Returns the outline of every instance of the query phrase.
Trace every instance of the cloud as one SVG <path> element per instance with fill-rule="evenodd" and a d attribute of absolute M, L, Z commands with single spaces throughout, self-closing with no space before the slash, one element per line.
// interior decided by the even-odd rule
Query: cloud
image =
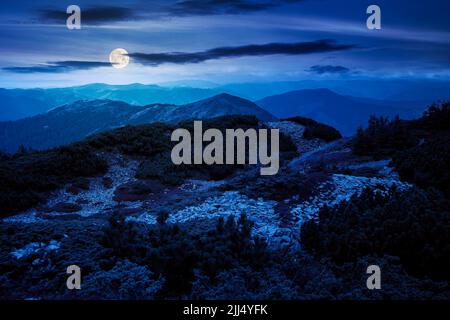
<path fill-rule="evenodd" d="M 290 3 L 300 2 L 305 0 L 252 0 L 185 0 L 169 2 L 166 0 L 149 3 L 144 1 L 135 4 L 141 9 L 138 11 L 127 7 L 109 6 L 98 6 L 85 8 L 81 5 L 81 22 L 90 25 L 97 25 L 114 22 L 136 20 L 151 20 L 172 17 L 201 16 L 206 15 L 243 14 L 266 10 Z M 52 8 L 39 9 L 39 16 L 42 20 L 57 23 L 65 23 L 68 16 L 65 10 Z"/>
<path fill-rule="evenodd" d="M 347 73 L 351 70 L 347 68 L 342 66 L 324 65 L 315 65 L 306 70 L 306 71 L 319 74 L 328 74 L 326 73 L 333 74 L 342 74 Z"/>
<path fill-rule="evenodd" d="M 334 40 L 326 39 L 309 42 L 291 43 L 274 43 L 259 45 L 249 45 L 234 47 L 219 47 L 204 51 L 190 53 L 184 52 L 154 53 L 129 53 L 128 55 L 137 62 L 144 65 L 157 66 L 164 63 L 184 64 L 191 63 L 200 63 L 208 60 L 252 56 L 259 56 L 279 54 L 292 55 L 298 55 L 327 52 L 349 50 L 357 46 L 350 44 L 339 44 Z M 29 66 L 23 66 L 5 67 L 1 70 L 17 73 L 59 73 L 98 68 L 111 66 L 111 63 L 98 61 L 56 61 L 43 64 Z M 350 70 L 341 66 L 316 66 L 310 67 L 309 71 L 320 74 L 327 73 L 344 73 Z"/>
<path fill-rule="evenodd" d="M 176 2 L 174 5 L 168 8 L 168 12 L 174 15 L 179 16 L 202 15 L 238 14 L 248 13 L 265 10 L 288 3 L 299 2 L 303 0 L 275 0 L 259 1 L 237 0 L 185 0 Z"/>
<path fill-rule="evenodd" d="M 97 6 L 99 7 L 81 8 L 81 16 L 82 22 L 93 25 L 100 24 L 104 22 L 109 22 L 129 20 L 137 19 L 137 16 L 134 11 L 128 8 L 121 7 L 107 6 Z M 47 9 L 41 9 L 40 12 L 40 18 L 46 21 L 65 23 L 68 16 L 65 10 Z"/>
<path fill-rule="evenodd" d="M 6 67 L 1 69 L 9 72 L 20 73 L 60 73 L 73 71 L 80 70 L 86 70 L 101 67 L 111 66 L 111 63 L 107 62 L 91 61 L 58 61 L 56 62 L 50 62 L 47 64 L 36 65 L 32 66 L 10 67 Z"/>
<path fill-rule="evenodd" d="M 311 42 L 289 43 L 273 43 L 261 45 L 250 45 L 235 47 L 221 47 L 199 52 L 190 53 L 182 52 L 156 53 L 130 53 L 129 56 L 138 62 L 146 65 L 157 66 L 164 63 L 173 63 L 177 64 L 194 63 L 198 63 L 214 59 L 228 58 L 248 56 L 258 56 L 279 54 L 292 55 L 300 55 L 305 54 L 327 52 L 347 50 L 354 48 L 354 45 L 346 44 L 339 44 L 334 40 L 325 39 Z"/>

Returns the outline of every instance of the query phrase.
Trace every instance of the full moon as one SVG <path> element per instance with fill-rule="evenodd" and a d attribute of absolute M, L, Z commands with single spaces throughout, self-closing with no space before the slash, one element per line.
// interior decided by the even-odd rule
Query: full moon
<path fill-rule="evenodd" d="M 114 68 L 120 69 L 126 67 L 129 63 L 129 58 L 128 53 L 125 49 L 121 48 L 116 48 L 118 49 L 115 49 L 110 53 L 109 58 L 110 62 Z"/>

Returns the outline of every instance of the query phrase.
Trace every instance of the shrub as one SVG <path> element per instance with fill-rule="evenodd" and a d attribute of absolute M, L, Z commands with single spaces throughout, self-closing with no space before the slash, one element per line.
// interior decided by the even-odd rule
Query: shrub
<path fill-rule="evenodd" d="M 428 276 L 438 279 L 450 279 L 448 272 L 450 265 L 448 258 L 450 251 L 450 220 L 448 219 L 449 201 L 438 193 L 431 191 L 425 191 L 418 189 L 402 194 L 393 189 L 388 197 L 367 189 L 359 196 L 353 196 L 349 202 L 345 202 L 332 208 L 326 207 L 320 210 L 318 220 L 305 223 L 301 228 L 301 238 L 303 245 L 308 251 L 320 256 L 331 257 L 337 264 L 352 261 L 367 255 L 389 255 L 398 256 L 407 270 L 416 275 L 423 276 Z"/>
<path fill-rule="evenodd" d="M 171 160 L 171 150 L 175 143 L 167 144 L 167 149 L 161 152 L 148 157 L 142 162 L 137 171 L 136 177 L 140 179 L 157 179 L 165 184 L 174 185 L 179 185 L 186 179 L 220 180 L 229 177 L 239 170 L 246 166 L 237 164 L 229 165 L 174 165 Z M 216 128 L 224 134 L 226 129 L 235 129 L 240 128 L 244 130 L 251 128 L 263 128 L 256 117 L 252 116 L 224 116 L 203 121 L 203 131 L 212 128 Z M 282 155 L 282 159 L 288 159 L 293 157 L 296 152 L 296 148 L 292 141 L 288 136 L 280 135 L 280 152 Z M 183 121 L 176 126 L 189 130 L 193 134 L 193 121 Z"/>
<path fill-rule="evenodd" d="M 342 138 L 342 136 L 338 130 L 330 126 L 322 124 L 317 124 L 317 125 L 306 127 L 303 136 L 306 139 L 313 139 L 315 138 L 323 140 L 327 142 L 337 140 Z"/>
<path fill-rule="evenodd" d="M 9 155 L 5 153 L 0 150 L 0 161 L 6 160 L 11 158 L 10 157 Z"/>
<path fill-rule="evenodd" d="M 169 144 L 172 127 L 168 125 L 160 123 L 153 123 L 155 124 L 140 125 L 134 126 L 128 125 L 120 128 L 105 132 L 89 137 L 85 142 L 90 146 L 96 149 L 101 149 L 109 151 L 118 151 L 123 154 L 127 155 L 142 156 L 153 156 L 162 152 L 169 150 L 170 146 Z"/>
<path fill-rule="evenodd" d="M 419 119 L 418 124 L 421 127 L 431 131 L 450 131 L 450 101 L 445 101 L 438 103 L 434 103 L 426 110 L 421 119 Z"/>
<path fill-rule="evenodd" d="M 400 120 L 398 116 L 391 121 L 384 117 L 378 117 L 372 116 L 369 120 L 367 129 L 359 128 L 353 142 L 353 150 L 356 154 L 372 156 L 378 158 L 389 157 L 394 155 L 399 151 L 404 151 L 417 145 L 419 141 L 428 140 L 436 135 L 450 131 L 450 102 L 433 103 L 424 113 L 422 117 L 416 120 L 408 121 Z"/>
<path fill-rule="evenodd" d="M 136 228 L 116 215 L 105 229 L 102 242 L 106 247 L 111 248 L 114 255 L 121 258 L 127 258 L 136 263 L 147 265 L 157 276 L 161 276 L 166 280 L 161 294 L 171 297 L 189 293 L 195 277 L 194 270 L 199 269 L 206 275 L 213 279 L 220 271 L 241 266 L 248 266 L 256 270 L 261 269 L 269 261 L 266 243 L 261 239 L 251 235 L 252 224 L 244 215 L 236 220 L 230 216 L 226 221 L 219 219 L 215 230 L 210 231 L 199 234 L 190 234 L 175 225 L 161 224 L 150 230 L 147 237 L 136 234 Z"/>
<path fill-rule="evenodd" d="M 46 197 L 48 192 L 60 187 L 67 183 L 72 182 L 80 181 L 79 178 L 92 176 L 106 172 L 107 166 L 106 162 L 98 156 L 89 148 L 81 144 L 70 145 L 45 151 L 35 152 L 30 152 L 23 154 L 17 154 L 11 157 L 0 161 L 0 199 L 1 214 L 7 214 L 27 209 L 32 206 L 37 204 Z"/>
<path fill-rule="evenodd" d="M 118 257 L 123 257 L 135 254 L 135 245 L 137 241 L 138 235 L 136 230 L 133 224 L 125 221 L 125 216 L 118 213 L 114 212 L 108 220 L 108 225 L 104 227 L 103 233 L 102 244 L 106 247 L 112 249 L 114 254 Z"/>
<path fill-rule="evenodd" d="M 141 228 L 135 225 L 139 241 L 134 238 L 134 245 L 155 254 L 155 260 L 134 250 L 130 251 L 125 258 L 115 257 L 111 249 L 101 246 L 102 232 L 98 225 L 86 220 L 72 221 L 49 221 L 33 224 L 0 224 L 0 239 L 3 247 L 0 253 L 0 298 L 6 299 L 195 299 L 353 299 L 450 299 L 450 283 L 415 278 L 405 273 L 397 258 L 385 256 L 365 256 L 353 262 L 336 264 L 330 259 L 315 259 L 304 251 L 267 249 L 262 243 L 253 249 L 254 241 L 247 228 L 234 218 L 234 223 L 221 219 L 215 227 L 194 229 L 166 225 Z M 19 260 L 11 255 L 11 251 L 36 241 L 47 243 L 53 239 L 60 242 L 60 249 L 49 252 L 41 252 Z M 366 269 L 369 264 L 378 264 L 382 270 L 382 290 L 365 290 Z M 67 290 L 65 284 L 67 277 L 64 271 L 71 263 L 82 267 L 82 290 Z M 167 286 L 163 274 L 171 275 L 173 284 Z M 146 237 L 148 228 L 153 228 L 153 235 Z M 235 232 L 239 233 L 236 240 Z"/>
<path fill-rule="evenodd" d="M 391 120 L 384 117 L 378 117 L 372 116 L 369 120 L 368 126 L 366 129 L 360 128 L 357 131 L 352 144 L 353 152 L 358 155 L 362 155 L 371 156 L 375 158 L 383 158 L 391 156 L 396 152 L 400 150 L 404 150 L 415 145 L 416 140 L 410 131 L 407 123 L 400 120 L 398 116 Z"/>
<path fill-rule="evenodd" d="M 338 130 L 328 125 L 320 123 L 314 120 L 307 118 L 297 116 L 291 118 L 283 119 L 289 121 L 305 126 L 305 130 L 302 136 L 306 139 L 312 139 L 317 138 L 328 142 L 340 139 L 343 137 Z"/>
<path fill-rule="evenodd" d="M 368 129 L 359 129 L 353 141 L 353 151 L 359 155 L 367 155 L 379 158 L 392 157 L 392 164 L 396 169 L 402 179 L 414 183 L 422 188 L 435 187 L 450 195 L 450 131 L 450 102 L 443 102 L 431 105 L 420 119 L 409 121 L 402 121 L 397 117 L 391 121 L 386 118 L 370 117 Z"/>
<path fill-rule="evenodd" d="M 424 188 L 429 187 L 435 187 L 450 195 L 450 134 L 437 135 L 411 149 L 405 150 L 394 155 L 392 162 L 402 179 L 413 183 Z"/>
<path fill-rule="evenodd" d="M 239 267 L 220 272 L 213 283 L 208 276 L 200 273 L 196 274 L 196 279 L 193 284 L 192 295 L 192 299 L 212 300 L 210 299 L 227 300 L 269 300 L 284 299 L 286 300 L 298 298 L 298 293 L 294 282 L 278 268 L 268 268 L 263 271 L 256 271 L 248 267 Z"/>
<path fill-rule="evenodd" d="M 295 196 L 299 200 L 303 200 L 309 198 L 312 194 L 317 186 L 328 179 L 327 174 L 322 172 L 314 172 L 307 175 L 298 172 L 286 170 L 279 174 L 270 176 L 261 176 L 258 171 L 254 171 L 246 172 L 233 179 L 232 181 L 219 188 L 222 190 L 238 190 L 243 194 L 251 198 L 262 198 L 268 200 L 272 200 L 281 201 Z M 248 181 L 253 181 L 249 185 Z"/>
<path fill-rule="evenodd" d="M 158 212 L 157 219 L 158 224 L 162 224 L 161 225 L 166 223 L 166 222 L 169 217 L 169 213 L 167 211 L 163 210 L 162 210 Z"/>
<path fill-rule="evenodd" d="M 151 279 L 155 277 L 147 267 L 138 265 L 125 259 L 124 261 L 118 261 L 116 265 L 109 271 L 100 271 L 87 275 L 82 284 L 82 290 L 77 291 L 77 296 L 86 299 L 101 299 L 112 300 L 123 299 L 127 300 L 146 299 L 154 299 L 164 283 L 164 279 Z"/>
<path fill-rule="evenodd" d="M 318 124 L 318 122 L 312 119 L 299 116 L 294 116 L 296 117 L 285 118 L 287 119 L 282 119 L 282 121 L 290 121 L 301 125 L 306 127 L 311 126 Z"/>

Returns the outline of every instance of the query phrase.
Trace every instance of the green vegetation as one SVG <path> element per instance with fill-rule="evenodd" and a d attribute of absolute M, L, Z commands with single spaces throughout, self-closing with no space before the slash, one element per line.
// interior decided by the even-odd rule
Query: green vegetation
<path fill-rule="evenodd" d="M 107 162 L 99 152 L 116 152 L 142 160 L 136 174 L 138 179 L 153 179 L 165 185 L 181 185 L 185 179 L 192 178 L 218 180 L 228 177 L 238 170 L 243 169 L 244 165 L 215 165 L 207 166 L 183 165 L 177 166 L 173 164 L 170 158 L 170 153 L 174 144 L 170 140 L 171 131 L 176 127 L 160 123 L 147 125 L 127 126 L 95 135 L 76 143 L 44 151 L 30 151 L 24 149 L 12 156 L 0 154 L 0 206 L 2 215 L 8 214 L 24 210 L 36 205 L 45 199 L 49 192 L 70 183 L 77 188 L 84 189 L 89 188 L 89 181 L 81 178 L 96 176 L 105 173 L 107 169 Z M 203 121 L 204 128 L 217 128 L 223 131 L 227 128 L 257 128 L 262 127 L 255 116 L 225 116 Z M 282 135 L 280 139 L 280 149 L 283 160 L 295 156 L 295 147 L 290 139 Z M 193 121 L 188 121 L 175 125 L 193 131 Z"/>
<path fill-rule="evenodd" d="M 402 179 L 414 183 L 422 188 L 434 187 L 444 192 L 448 195 L 450 190 L 450 102 L 443 102 L 439 104 L 432 104 L 420 119 L 409 121 L 400 120 L 398 117 L 391 121 L 385 118 L 372 117 L 369 121 L 368 128 L 364 129 L 360 128 L 353 142 L 353 151 L 358 155 L 364 155 L 379 158 L 392 157 L 392 164 L 396 169 Z"/>
<path fill-rule="evenodd" d="M 106 162 L 94 153 L 92 149 L 81 143 L 77 143 L 66 146 L 46 151 L 20 153 L 2 160 L 0 160 L 0 193 L 0 208 L 2 208 L 2 215 L 26 209 L 37 204 L 45 198 L 48 192 L 60 187 L 69 182 L 76 182 L 79 177 L 84 177 L 93 176 L 104 173 L 107 168 Z"/>
<path fill-rule="evenodd" d="M 109 224 L 104 230 L 103 243 L 107 248 L 111 248 L 115 256 L 129 259 L 134 262 L 148 266 L 156 275 L 165 279 L 162 295 L 173 296 L 189 293 L 194 279 L 194 270 L 201 271 L 212 280 L 218 272 L 242 265 L 249 266 L 256 269 L 261 268 L 268 262 L 265 242 L 258 238 L 251 236 L 252 223 L 243 215 L 236 221 L 232 216 L 226 220 L 219 219 L 215 229 L 200 235 L 192 235 L 181 229 L 176 225 L 168 225 L 160 222 L 156 229 L 152 229 L 148 234 L 137 234 L 134 224 L 126 223 L 123 219 L 116 216 L 110 219 Z"/>
<path fill-rule="evenodd" d="M 243 194 L 251 198 L 262 198 L 266 200 L 271 200 L 282 201 L 282 200 L 294 197 L 299 201 L 307 200 L 310 197 L 317 186 L 328 179 L 327 173 L 317 172 L 309 173 L 308 175 L 285 169 L 281 174 L 270 176 L 262 176 L 256 171 L 248 171 L 243 173 L 219 189 L 224 190 L 238 190 Z M 252 183 L 247 182 L 252 181 Z"/>
<path fill-rule="evenodd" d="M 171 224 L 170 212 L 154 208 L 158 224 L 148 225 L 127 221 L 125 215 L 115 211 L 106 224 L 94 223 L 98 217 L 67 221 L 48 221 L 31 224 L 16 224 L 0 223 L 0 239 L 2 246 L 0 257 L 0 298 L 11 299 L 322 299 L 449 299 L 450 205 L 448 196 L 449 166 L 448 104 L 434 105 L 421 119 L 414 121 L 372 119 L 367 130 L 362 130 L 355 139 L 353 149 L 363 155 L 388 155 L 402 178 L 419 186 L 403 194 L 394 188 L 381 193 L 369 189 L 334 207 L 325 207 L 320 210 L 318 219 L 307 222 L 301 227 L 301 248 L 275 249 L 252 233 L 253 224 L 244 214 L 239 218 L 232 218 Z M 135 194 L 146 193 L 163 185 L 177 185 L 187 178 L 218 179 L 234 175 L 243 166 L 195 167 L 172 166 L 169 158 L 171 125 L 156 124 L 124 127 L 90 137 L 84 141 L 60 148 L 39 152 L 25 150 L 13 156 L 0 155 L 0 195 L 0 206 L 5 213 L 25 209 L 46 198 L 47 193 L 68 183 L 77 188 L 89 188 L 89 177 L 104 173 L 108 166 L 102 154 L 116 152 L 143 161 L 137 173 L 138 178 L 152 179 L 126 185 Z M 304 174 L 283 169 L 277 176 L 262 177 L 254 167 L 239 172 L 223 189 L 236 189 L 249 196 L 279 201 L 282 206 L 288 198 L 303 200 L 310 197 L 318 184 L 329 177 L 322 169 Z M 235 116 L 205 121 L 204 126 L 223 128 L 261 126 L 255 118 Z M 64 271 L 70 263 L 82 266 L 83 290 L 68 291 L 65 287 L 66 275 Z M 378 264 L 383 270 L 383 290 L 365 290 L 366 269 L 369 264 Z M 10 253 L 34 242 L 48 243 L 52 240 L 59 242 L 59 249 L 52 251 L 36 251 L 18 260 Z M 282 159 L 287 160 L 295 151 L 290 139 L 283 139 Z M 192 121 L 178 125 L 192 129 Z M 310 120 L 300 120 L 305 124 L 311 125 Z"/>
<path fill-rule="evenodd" d="M 174 165 L 170 158 L 170 153 L 175 143 L 167 144 L 167 149 L 159 153 L 146 158 L 139 167 L 137 172 L 136 177 L 140 179 L 156 179 L 168 185 L 179 185 L 186 179 L 220 180 L 231 176 L 238 170 L 242 169 L 246 166 L 237 164 L 231 165 Z M 240 128 L 244 130 L 251 128 L 264 128 L 256 117 L 252 116 L 225 116 L 203 121 L 203 131 L 211 128 L 215 128 L 219 130 L 224 134 L 226 129 L 235 129 Z M 280 136 L 280 153 L 281 161 L 285 161 L 297 155 L 295 146 L 289 137 L 282 134 Z M 193 133 L 193 121 L 185 121 L 177 124 L 177 127 L 184 128 Z"/>
<path fill-rule="evenodd" d="M 403 266 L 413 274 L 421 277 L 426 276 L 442 280 L 450 280 L 448 272 L 450 265 L 448 258 L 450 251 L 450 222 L 448 218 L 450 206 L 448 198 L 443 197 L 439 192 L 425 191 L 419 189 L 404 193 L 399 193 L 394 188 L 389 195 L 384 196 L 369 189 L 365 190 L 360 196 L 355 196 L 350 200 L 332 208 L 326 207 L 320 210 L 317 221 L 310 220 L 302 226 L 301 233 L 302 243 L 307 251 L 321 257 L 328 257 L 337 263 L 353 262 L 362 257 L 370 255 L 377 256 L 389 255 L 399 257 Z"/>
<path fill-rule="evenodd" d="M 170 136 L 173 128 L 163 123 L 153 123 L 155 124 L 132 126 L 128 125 L 120 128 L 95 135 L 90 137 L 81 143 L 83 143 L 97 150 L 116 151 L 124 155 L 150 157 L 154 156 L 166 151 L 170 150 Z"/>
<path fill-rule="evenodd" d="M 359 128 L 353 142 L 353 150 L 355 154 L 371 156 L 377 159 L 380 159 L 388 157 L 400 150 L 404 150 L 413 146 L 417 143 L 416 137 L 412 134 L 408 123 L 399 119 L 399 116 L 392 120 L 384 117 L 378 117 L 372 116 L 369 120 L 367 129 Z"/>
<path fill-rule="evenodd" d="M 336 140 L 343 138 L 342 137 L 341 133 L 336 129 L 328 125 L 320 123 L 314 120 L 307 118 L 297 116 L 289 118 L 282 120 L 290 121 L 302 125 L 306 127 L 303 136 L 306 139 L 313 139 L 317 138 L 328 142 Z"/>
<path fill-rule="evenodd" d="M 420 144 L 412 148 L 396 153 L 393 157 L 392 163 L 398 172 L 401 179 L 405 180 L 423 188 L 434 187 L 444 192 L 448 196 L 450 196 L 450 134 L 442 134 L 431 138 L 425 143 Z"/>
<path fill-rule="evenodd" d="M 2 244 L 0 255 L 0 298 L 6 299 L 310 299 L 449 299 L 450 293 L 448 282 L 440 282 L 409 276 L 397 257 L 363 256 L 339 265 L 331 259 L 318 259 L 302 251 L 275 251 L 267 247 L 263 241 L 251 235 L 252 225 L 245 217 L 238 219 L 217 220 L 215 226 L 193 229 L 184 225 L 159 224 L 149 228 L 120 219 L 106 225 L 103 229 L 90 221 L 50 221 L 34 224 L 0 224 L 0 240 Z M 10 252 L 36 241 L 47 243 L 51 240 L 59 241 L 60 249 L 51 252 L 40 251 L 20 259 L 13 257 Z M 383 270 L 383 290 L 365 290 L 366 269 L 369 264 L 378 264 Z M 67 290 L 65 286 L 66 278 L 65 270 L 70 263 L 82 266 L 82 290 Z M 350 236 L 353 229 L 347 228 L 345 232 Z M 121 241 L 105 242 L 112 237 Z"/>
<path fill-rule="evenodd" d="M 429 131 L 435 132 L 450 131 L 450 101 L 443 101 L 445 102 L 434 103 L 427 109 L 422 118 L 417 121 L 419 126 Z"/>

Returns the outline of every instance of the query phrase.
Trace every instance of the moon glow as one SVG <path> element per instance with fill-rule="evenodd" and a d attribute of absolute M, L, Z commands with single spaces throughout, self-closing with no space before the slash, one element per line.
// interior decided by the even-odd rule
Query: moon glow
<path fill-rule="evenodd" d="M 110 62 L 114 68 L 121 69 L 126 67 L 129 63 L 129 58 L 128 53 L 125 49 L 121 48 L 116 48 L 118 49 L 115 49 L 110 53 L 109 58 Z"/>

